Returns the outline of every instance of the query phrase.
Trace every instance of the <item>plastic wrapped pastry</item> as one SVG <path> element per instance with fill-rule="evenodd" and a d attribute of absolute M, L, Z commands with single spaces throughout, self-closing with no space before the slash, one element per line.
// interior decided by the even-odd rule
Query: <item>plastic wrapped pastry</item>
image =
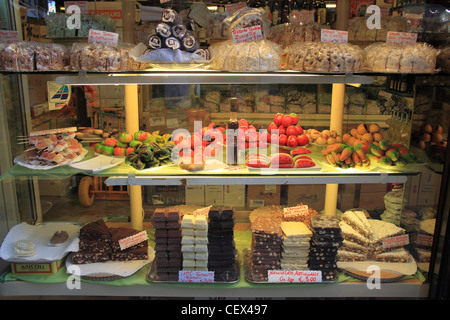
<path fill-rule="evenodd" d="M 281 61 L 281 50 L 279 46 L 273 42 L 268 40 L 260 40 L 235 44 L 231 39 L 212 46 L 210 48 L 212 56 L 211 68 L 216 70 L 237 71 L 252 71 L 257 72 L 274 71 L 279 69 Z"/>
<path fill-rule="evenodd" d="M 231 15 L 222 21 L 229 27 L 229 38 L 232 38 L 232 32 L 237 29 L 246 28 L 254 26 L 261 26 L 261 30 L 264 39 L 269 33 L 269 28 L 270 24 L 265 19 L 264 10 L 260 8 L 253 8 L 245 7 L 236 11 Z"/>
<path fill-rule="evenodd" d="M 35 50 L 36 70 L 64 70 L 69 66 L 70 56 L 68 48 L 64 46 L 59 44 L 49 43 L 40 43 L 36 45 Z"/>
<path fill-rule="evenodd" d="M 405 46 L 391 45 L 384 43 L 376 43 L 365 48 L 364 53 L 363 69 L 366 71 L 399 73 L 428 73 L 436 71 L 436 59 L 439 51 L 425 43 L 417 43 L 413 46 Z"/>
<path fill-rule="evenodd" d="M 321 29 L 320 25 L 316 23 L 312 24 L 305 25 L 286 23 L 287 24 L 282 24 L 271 27 L 270 32 L 268 39 L 280 45 L 285 46 L 291 45 L 300 42 L 321 42 Z"/>
<path fill-rule="evenodd" d="M 363 57 L 363 51 L 357 46 L 349 44 L 321 43 L 322 42 L 306 43 L 299 43 L 289 46 L 285 49 L 286 57 L 286 69 L 298 71 L 317 72 L 351 72 L 360 71 Z"/>

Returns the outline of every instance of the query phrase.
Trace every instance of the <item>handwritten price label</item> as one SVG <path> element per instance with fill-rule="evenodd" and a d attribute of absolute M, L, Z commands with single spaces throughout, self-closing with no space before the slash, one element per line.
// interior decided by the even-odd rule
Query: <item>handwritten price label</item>
<path fill-rule="evenodd" d="M 302 205 L 300 206 L 284 208 L 283 211 L 284 217 L 294 217 L 306 215 L 309 213 L 309 209 L 307 205 Z"/>
<path fill-rule="evenodd" d="M 148 240 L 148 236 L 146 231 L 142 231 L 134 235 L 119 240 L 119 245 L 121 250 L 123 250 L 138 244 L 144 241 L 146 241 Z"/>
<path fill-rule="evenodd" d="M 64 6 L 66 9 L 73 5 L 78 6 L 80 9 L 80 13 L 83 14 L 88 14 L 89 11 L 88 6 L 88 1 L 64 1 Z"/>
<path fill-rule="evenodd" d="M 247 6 L 245 2 L 236 2 L 238 3 L 234 3 L 225 5 L 225 10 L 228 16 L 239 10 Z"/>
<path fill-rule="evenodd" d="M 210 209 L 213 206 L 208 206 L 208 207 L 197 209 L 193 211 L 193 215 L 196 216 L 208 216 Z"/>
<path fill-rule="evenodd" d="M 382 241 L 382 244 L 383 248 L 387 249 L 388 248 L 393 248 L 403 246 L 409 244 L 409 235 L 407 234 L 403 235 L 387 238 Z"/>
<path fill-rule="evenodd" d="M 307 271 L 299 270 L 268 270 L 268 282 L 285 283 L 317 283 L 322 282 L 322 271 L 306 270 Z"/>
<path fill-rule="evenodd" d="M 420 233 L 417 236 L 416 242 L 418 245 L 427 246 L 432 246 L 433 240 L 433 236 L 429 235 L 425 235 Z"/>
<path fill-rule="evenodd" d="M 180 269 L 179 274 L 178 282 L 191 283 L 210 283 L 214 282 L 214 271 L 193 271 L 181 270 Z"/>
<path fill-rule="evenodd" d="M 348 32 L 346 31 L 336 30 L 326 29 L 322 29 L 321 32 L 321 42 L 330 43 L 335 43 L 344 44 L 348 43 Z"/>
<path fill-rule="evenodd" d="M 19 40 L 18 32 L 16 31 L 12 31 L 0 30 L 0 43 L 2 43 L 9 44 L 18 42 Z"/>
<path fill-rule="evenodd" d="M 94 44 L 98 44 L 110 46 L 115 47 L 117 47 L 119 34 L 117 33 L 110 32 L 91 29 L 89 31 L 88 42 Z"/>
<path fill-rule="evenodd" d="M 257 25 L 259 26 L 251 26 L 253 27 L 234 29 L 232 32 L 233 42 L 237 44 L 238 43 L 248 42 L 258 40 L 263 38 L 261 27 L 261 26 Z"/>
<path fill-rule="evenodd" d="M 386 43 L 388 44 L 404 46 L 413 46 L 416 44 L 417 40 L 417 34 L 415 33 L 397 32 L 389 31 L 387 34 Z"/>
<path fill-rule="evenodd" d="M 290 13 L 290 22 L 300 24 L 304 24 L 313 23 L 314 21 L 314 13 L 313 11 L 305 10 L 301 10 L 300 12 L 296 13 Z"/>

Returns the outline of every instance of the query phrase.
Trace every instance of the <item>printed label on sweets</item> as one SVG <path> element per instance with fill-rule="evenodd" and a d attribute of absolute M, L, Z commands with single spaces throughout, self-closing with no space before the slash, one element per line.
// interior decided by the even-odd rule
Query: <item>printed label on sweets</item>
<path fill-rule="evenodd" d="M 382 244 L 383 248 L 393 248 L 403 246 L 409 244 L 409 236 L 410 235 L 406 234 L 404 235 L 403 235 L 387 238 L 382 241 Z"/>
<path fill-rule="evenodd" d="M 213 206 L 208 206 L 208 207 L 197 209 L 193 211 L 193 215 L 196 216 L 208 216 L 210 209 Z"/>
<path fill-rule="evenodd" d="M 91 29 L 89 31 L 88 42 L 94 44 L 98 44 L 110 46 L 115 47 L 117 47 L 119 34 L 117 33 L 110 32 Z"/>
<path fill-rule="evenodd" d="M 306 24 L 315 22 L 314 19 L 314 11 L 304 10 L 299 11 L 301 12 L 294 13 L 290 13 L 290 21 L 293 23 L 302 24 Z"/>
<path fill-rule="evenodd" d="M 400 32 L 388 31 L 387 36 L 386 43 L 388 44 L 404 46 L 413 46 L 416 44 L 417 40 L 417 34 L 415 33 Z"/>
<path fill-rule="evenodd" d="M 309 213 L 309 209 L 307 205 L 302 205 L 298 206 L 285 208 L 283 209 L 283 213 L 285 217 L 294 217 L 306 215 Z"/>
<path fill-rule="evenodd" d="M 344 44 L 348 43 L 348 33 L 347 31 L 337 30 L 326 29 L 322 29 L 321 32 L 321 42 L 330 43 L 335 43 Z"/>
<path fill-rule="evenodd" d="M 194 271 L 180 270 L 179 273 L 178 282 L 191 283 L 210 283 L 214 282 L 214 271 Z"/>
<path fill-rule="evenodd" d="M 313 270 L 268 270 L 268 282 L 285 283 L 317 283 L 322 282 L 322 272 Z"/>
<path fill-rule="evenodd" d="M 123 250 L 138 244 L 144 241 L 146 241 L 148 240 L 148 236 L 146 231 L 143 231 L 136 234 L 119 240 L 119 245 L 121 250 Z"/>
<path fill-rule="evenodd" d="M 234 3 L 225 5 L 225 10 L 228 16 L 239 10 L 247 6 L 245 2 L 236 2 L 238 3 Z"/>
<path fill-rule="evenodd" d="M 263 38 L 261 26 L 257 25 L 259 26 L 254 26 L 246 28 L 241 28 L 232 30 L 232 32 L 233 42 L 237 44 L 238 43 L 248 42 L 258 40 Z"/>

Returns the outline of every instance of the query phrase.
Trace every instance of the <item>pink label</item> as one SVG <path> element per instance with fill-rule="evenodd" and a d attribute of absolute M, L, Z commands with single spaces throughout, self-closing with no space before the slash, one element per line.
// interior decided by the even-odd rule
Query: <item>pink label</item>
<path fill-rule="evenodd" d="M 118 38 L 119 34 L 117 33 L 110 32 L 91 29 L 89 31 L 88 42 L 94 44 L 100 44 L 109 46 L 116 47 L 118 43 Z"/>
<path fill-rule="evenodd" d="M 300 12 L 296 13 L 290 13 L 290 22 L 292 23 L 296 23 L 300 24 L 300 23 L 304 24 L 313 23 L 314 21 L 314 13 L 313 11 L 305 10 L 301 10 Z"/>
<path fill-rule="evenodd" d="M 313 283 L 322 282 L 322 275 L 321 271 L 307 270 L 268 270 L 268 282 L 287 283 Z"/>
<path fill-rule="evenodd" d="M 417 34 L 415 33 L 399 32 L 388 31 L 387 36 L 386 43 L 388 44 L 406 46 L 413 46 L 416 44 L 417 40 Z"/>
<path fill-rule="evenodd" d="M 259 26 L 254 26 L 246 28 L 241 28 L 233 30 L 232 31 L 233 42 L 236 43 L 240 43 L 253 41 L 261 39 L 263 39 L 262 30 L 261 31 L 261 26 L 257 25 Z"/>
<path fill-rule="evenodd" d="M 382 241 L 382 244 L 383 248 L 393 248 L 403 246 L 409 244 L 409 236 L 410 235 L 406 234 L 404 235 L 403 235 L 387 238 Z"/>
<path fill-rule="evenodd" d="M 344 44 L 348 43 L 348 32 L 346 31 L 336 30 L 326 29 L 322 29 L 321 32 L 321 42 L 330 43 L 335 43 Z"/>
<path fill-rule="evenodd" d="M 136 234 L 119 240 L 119 245 L 121 250 L 123 250 L 138 244 L 144 241 L 147 241 L 148 239 L 147 232 L 145 231 L 143 231 Z"/>
<path fill-rule="evenodd" d="M 417 235 L 416 244 L 424 246 L 431 247 L 433 242 L 433 236 L 427 235 L 426 235 L 420 233 Z"/>
<path fill-rule="evenodd" d="M 283 212 L 285 217 L 294 217 L 307 215 L 309 213 L 308 206 L 306 205 L 300 205 L 300 206 L 284 208 Z"/>
<path fill-rule="evenodd" d="M 193 210 L 193 215 L 196 216 L 208 216 L 210 209 L 213 206 L 209 206 L 207 207 L 198 209 L 194 211 Z"/>
<path fill-rule="evenodd" d="M 79 7 L 80 9 L 80 13 L 83 14 L 88 14 L 89 9 L 88 8 L 88 1 L 64 1 L 64 6 L 68 11 L 69 6 L 74 5 Z M 66 12 L 70 14 L 72 12 Z"/>
<path fill-rule="evenodd" d="M 195 283 L 210 283 L 214 282 L 214 271 L 192 271 L 180 270 L 179 273 L 179 277 L 178 282 Z"/>
<path fill-rule="evenodd" d="M 8 44 L 15 43 L 19 41 L 18 31 L 12 31 L 0 30 L 0 43 L 4 43 Z"/>
<path fill-rule="evenodd" d="M 230 15 L 234 13 L 234 12 L 239 10 L 247 6 L 245 2 L 236 2 L 238 3 L 229 4 L 225 5 L 225 9 L 227 14 Z"/>

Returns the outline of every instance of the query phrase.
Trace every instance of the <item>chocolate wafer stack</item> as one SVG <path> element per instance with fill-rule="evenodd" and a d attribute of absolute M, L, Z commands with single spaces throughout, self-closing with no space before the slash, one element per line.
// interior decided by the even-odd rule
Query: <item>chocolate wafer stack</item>
<path fill-rule="evenodd" d="M 182 237 L 180 223 L 180 212 L 176 209 L 156 209 L 153 216 L 153 223 L 155 230 L 155 251 L 156 273 L 156 278 L 161 281 L 178 281 L 178 273 L 182 266 L 182 262 L 181 241 Z"/>
<path fill-rule="evenodd" d="M 268 280 L 268 270 L 279 270 L 281 267 L 281 255 L 282 233 L 280 225 L 280 220 L 270 217 L 264 216 L 255 218 L 251 226 L 252 240 L 250 255 L 250 270 L 252 279 L 256 281 L 263 281 Z"/>
<path fill-rule="evenodd" d="M 208 263 L 208 271 L 214 271 L 215 281 L 228 281 L 236 278 L 235 258 L 236 254 L 236 250 L 234 240 L 235 213 L 233 208 L 229 207 L 218 208 L 216 207 L 212 207 L 209 212 L 208 239 L 208 248 L 209 252 Z"/>
<path fill-rule="evenodd" d="M 331 280 L 336 276 L 337 264 L 336 266 L 338 249 L 342 244 L 343 240 L 338 218 L 334 216 L 319 215 L 317 216 L 312 216 L 310 222 L 310 226 L 313 233 L 310 250 L 309 261 L 308 263 L 310 270 L 317 270 L 322 271 L 322 281 Z"/>

